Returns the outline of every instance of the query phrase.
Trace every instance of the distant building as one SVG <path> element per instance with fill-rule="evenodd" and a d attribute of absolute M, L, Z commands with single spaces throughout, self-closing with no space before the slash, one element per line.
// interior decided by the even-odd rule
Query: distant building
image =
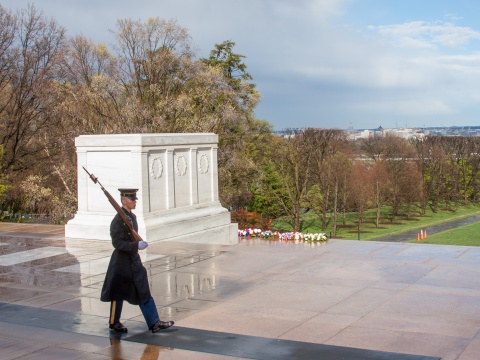
<path fill-rule="evenodd" d="M 371 137 L 382 137 L 387 135 L 391 135 L 406 139 L 417 138 L 422 138 L 428 135 L 429 136 L 480 136 L 480 126 L 462 127 L 441 127 L 419 128 L 384 128 L 381 126 L 375 129 L 354 129 L 351 123 L 346 131 L 349 140 L 367 139 Z M 289 128 L 278 131 L 273 131 L 274 134 L 283 137 L 291 137 L 303 132 L 305 128 Z"/>

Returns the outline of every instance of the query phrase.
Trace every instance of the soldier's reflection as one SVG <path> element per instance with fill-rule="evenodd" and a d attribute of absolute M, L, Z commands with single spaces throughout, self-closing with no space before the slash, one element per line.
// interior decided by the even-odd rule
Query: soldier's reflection
<path fill-rule="evenodd" d="M 124 360 L 138 358 L 131 353 L 138 350 L 132 350 L 132 343 L 122 343 L 120 339 L 110 338 L 111 348 L 111 358 L 117 360 Z M 134 344 L 138 346 L 143 346 L 143 354 L 137 359 L 144 360 L 156 360 L 160 359 L 160 352 L 168 350 L 173 350 L 173 348 L 160 346 L 156 346 L 148 344 Z"/>

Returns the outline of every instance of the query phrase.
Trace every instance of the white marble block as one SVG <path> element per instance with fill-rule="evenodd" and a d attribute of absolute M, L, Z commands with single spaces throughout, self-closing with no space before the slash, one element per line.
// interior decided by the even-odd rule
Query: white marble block
<path fill-rule="evenodd" d="M 138 188 L 136 214 L 139 227 L 139 234 L 145 241 L 174 241 L 225 244 L 234 244 L 238 242 L 237 232 L 238 224 L 231 223 L 229 211 L 221 206 L 218 196 L 217 148 L 218 136 L 210 132 L 198 134 L 137 134 L 83 135 L 76 138 L 78 182 L 78 209 L 74 218 L 65 225 L 65 237 L 72 238 L 110 240 L 109 227 L 112 219 L 116 212 L 101 189 L 100 185 L 93 182 L 83 168 L 87 169 L 113 197 L 120 204 L 119 188 Z"/>

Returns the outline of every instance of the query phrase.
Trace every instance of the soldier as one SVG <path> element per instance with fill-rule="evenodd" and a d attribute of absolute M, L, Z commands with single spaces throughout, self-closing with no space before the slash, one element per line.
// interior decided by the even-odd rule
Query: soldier
<path fill-rule="evenodd" d="M 148 327 L 154 333 L 171 326 L 175 323 L 171 321 L 164 322 L 160 320 L 154 300 L 150 292 L 146 270 L 141 261 L 138 251 L 143 250 L 149 245 L 146 241 L 135 241 L 128 227 L 123 221 L 120 215 L 116 214 L 110 225 L 110 233 L 112 240 L 112 244 L 115 249 L 111 257 L 101 293 L 101 301 L 111 303 L 110 310 L 109 327 L 111 331 L 125 333 L 129 330 L 120 322 L 120 318 L 124 300 L 131 304 L 139 305 Z M 121 198 L 122 210 L 136 232 L 138 227 L 135 214 L 131 211 L 136 208 L 137 193 L 138 189 L 119 189 Z"/>

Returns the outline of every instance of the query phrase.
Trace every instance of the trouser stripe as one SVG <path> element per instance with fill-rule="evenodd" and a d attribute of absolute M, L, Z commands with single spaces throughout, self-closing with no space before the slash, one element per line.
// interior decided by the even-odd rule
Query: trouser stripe
<path fill-rule="evenodd" d="M 110 324 L 114 324 L 115 322 L 116 305 L 116 301 L 112 301 L 111 303 L 110 312 Z"/>

